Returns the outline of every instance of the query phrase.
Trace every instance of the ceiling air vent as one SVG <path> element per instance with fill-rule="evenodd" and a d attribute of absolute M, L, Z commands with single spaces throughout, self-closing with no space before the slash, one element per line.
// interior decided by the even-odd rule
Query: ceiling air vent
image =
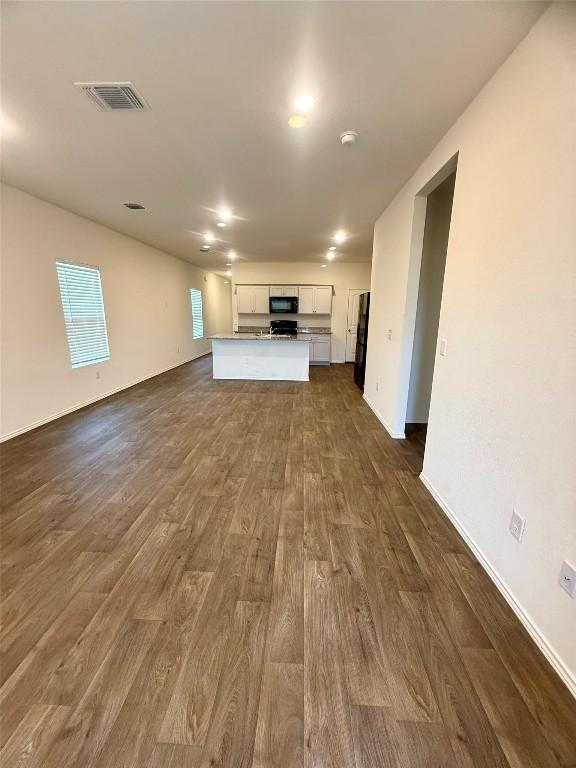
<path fill-rule="evenodd" d="M 145 206 L 139 203 L 135 202 L 127 202 L 123 203 L 124 206 L 131 210 L 145 210 Z"/>
<path fill-rule="evenodd" d="M 73 84 L 84 91 L 88 97 L 97 108 L 102 111 L 148 111 L 149 107 L 143 98 L 137 91 L 133 84 L 129 82 L 89 83 L 84 83 L 78 82 Z"/>

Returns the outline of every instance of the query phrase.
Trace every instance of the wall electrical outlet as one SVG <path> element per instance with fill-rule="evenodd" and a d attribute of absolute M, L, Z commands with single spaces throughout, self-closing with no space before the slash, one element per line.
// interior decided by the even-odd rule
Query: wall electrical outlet
<path fill-rule="evenodd" d="M 518 515 L 515 510 L 513 512 L 509 528 L 510 533 L 520 542 L 521 542 L 525 530 L 526 520 Z"/>
<path fill-rule="evenodd" d="M 388 329 L 388 334 L 387 332 L 388 338 L 388 340 L 392 340 L 392 329 Z"/>
<path fill-rule="evenodd" d="M 96 379 L 99 380 L 100 378 L 100 372 L 98 371 L 96 371 Z"/>
<path fill-rule="evenodd" d="M 376 392 L 380 391 L 379 390 L 379 384 L 380 383 L 376 382 L 375 387 Z"/>
<path fill-rule="evenodd" d="M 441 339 L 440 344 L 440 355 L 442 356 L 446 356 L 447 350 L 447 340 L 445 339 Z"/>
<path fill-rule="evenodd" d="M 564 561 L 561 568 L 559 580 L 561 586 L 568 594 L 572 598 L 576 598 L 576 569 L 566 561 Z"/>

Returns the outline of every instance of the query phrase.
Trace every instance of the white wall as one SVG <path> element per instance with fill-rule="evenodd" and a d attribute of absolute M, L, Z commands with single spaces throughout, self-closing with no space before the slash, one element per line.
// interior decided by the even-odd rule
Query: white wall
<path fill-rule="evenodd" d="M 371 266 L 370 262 L 354 263 L 350 262 L 332 263 L 326 268 L 321 268 L 319 264 L 303 262 L 238 262 L 232 266 L 232 278 L 234 284 L 301 285 L 332 285 L 334 289 L 331 323 L 332 333 L 332 362 L 344 362 L 346 339 L 348 303 L 348 290 L 353 288 L 369 290 Z M 301 316 L 295 316 L 300 326 L 330 326 L 327 316 Z M 267 325 L 271 316 L 267 315 L 253 320 L 256 325 Z M 235 299 L 233 305 L 234 320 L 235 328 L 238 321 Z M 250 324 L 248 316 L 240 316 L 240 324 Z"/>
<path fill-rule="evenodd" d="M 436 355 L 436 346 L 449 232 L 454 182 L 454 173 L 427 196 L 425 225 L 419 283 L 406 418 L 406 423 L 427 423 L 431 396 L 433 374 Z"/>
<path fill-rule="evenodd" d="M 447 356 L 436 361 L 423 478 L 462 530 L 568 684 L 576 691 L 576 604 L 558 586 L 559 569 L 564 558 L 576 562 L 576 98 L 576 4 L 552 5 L 379 218 L 375 228 L 372 282 L 372 307 L 365 395 L 395 435 L 403 430 L 406 388 L 402 355 L 411 349 L 418 275 L 411 262 L 415 196 L 454 154 L 459 152 L 439 333 L 447 339 Z M 528 520 L 521 545 L 507 531 L 513 508 Z M 393 328 L 391 343 L 378 329 Z"/>
<path fill-rule="evenodd" d="M 3 184 L 2 191 L 2 384 L 1 433 L 3 438 L 20 432 L 205 353 L 211 348 L 208 340 L 192 340 L 189 289 L 193 287 L 203 290 L 206 335 L 231 330 L 230 285 L 214 274 L 206 273 L 190 264 Z M 109 361 L 76 369 L 71 367 L 54 261 L 59 259 L 99 266 L 101 274 L 111 356 Z"/>

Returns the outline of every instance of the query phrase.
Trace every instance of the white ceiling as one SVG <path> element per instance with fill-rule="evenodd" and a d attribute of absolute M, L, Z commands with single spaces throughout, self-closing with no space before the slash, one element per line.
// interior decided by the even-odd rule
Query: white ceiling
<path fill-rule="evenodd" d="M 3 2 L 2 112 L 5 123 L 3 173 L 6 182 L 133 237 L 208 268 L 221 269 L 229 247 L 248 260 L 321 261 L 333 231 L 344 227 L 351 235 L 337 257 L 344 261 L 369 261 L 373 223 L 386 204 L 535 22 L 545 4 L 532 2 L 54 2 Z M 71 84 L 75 81 L 126 81 L 132 81 L 152 107 L 148 113 L 101 113 Z M 295 131 L 287 126 L 292 97 L 303 90 L 315 94 L 318 103 L 306 128 Z M 212 210 L 226 203 L 240 218 L 223 233 L 216 229 Z M 209 229 L 223 238 L 208 255 L 199 252 L 201 233 Z M 338 134 L 347 129 L 358 130 L 361 140 L 352 148 L 341 147 Z M 141 201 L 148 210 L 132 213 L 121 205 L 126 201 Z"/>

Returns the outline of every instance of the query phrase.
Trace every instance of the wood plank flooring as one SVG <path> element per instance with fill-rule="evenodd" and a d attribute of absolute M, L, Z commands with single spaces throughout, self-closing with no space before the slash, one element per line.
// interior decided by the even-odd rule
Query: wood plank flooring
<path fill-rule="evenodd" d="M 2 445 L 2 670 L 0 696 L 0 762 L 4 768 L 543 768 L 576 767 L 576 705 L 418 478 L 422 457 L 422 440 L 392 441 L 360 397 L 349 365 L 312 369 L 309 384 L 212 381 L 210 357 L 179 368 Z"/>

